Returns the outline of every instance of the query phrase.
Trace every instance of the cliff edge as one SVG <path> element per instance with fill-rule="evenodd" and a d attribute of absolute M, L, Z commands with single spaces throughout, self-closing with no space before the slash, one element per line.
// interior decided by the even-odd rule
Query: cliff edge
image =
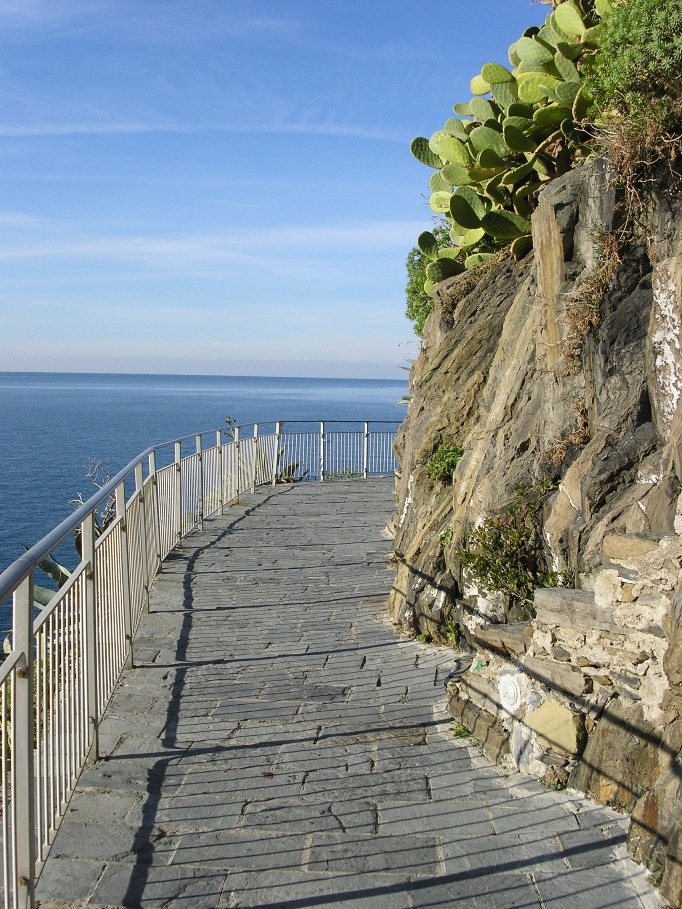
<path fill-rule="evenodd" d="M 624 224 L 605 162 L 598 159 L 547 184 L 532 217 L 533 251 L 519 262 L 509 256 L 479 269 L 441 282 L 411 374 L 409 411 L 395 443 L 400 464 L 393 529 L 398 572 L 389 607 L 394 623 L 437 640 L 458 639 L 465 671 L 447 687 L 451 711 L 497 761 L 534 774 L 552 786 L 568 785 L 633 814 L 629 840 L 634 856 L 650 866 L 665 898 L 678 906 L 682 898 L 682 441 L 682 200 L 667 190 L 664 178 L 648 192 L 640 225 Z M 530 599 L 516 592 L 512 582 L 493 584 L 514 546 L 495 552 L 500 526 L 512 531 L 519 522 L 538 531 L 538 582 Z M 438 450 L 458 451 L 459 460 L 451 475 L 438 477 L 429 467 Z"/>

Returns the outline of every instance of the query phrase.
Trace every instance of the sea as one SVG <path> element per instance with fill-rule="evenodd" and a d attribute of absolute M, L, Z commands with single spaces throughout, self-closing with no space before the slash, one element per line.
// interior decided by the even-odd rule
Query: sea
<path fill-rule="evenodd" d="M 70 513 L 69 501 L 80 492 L 86 499 L 97 490 L 86 477 L 87 466 L 93 459 L 101 462 L 104 471 L 113 475 L 150 445 L 202 431 L 224 428 L 226 416 L 237 424 L 272 424 L 275 420 L 292 421 L 401 421 L 405 411 L 400 399 L 407 393 L 406 380 L 107 374 L 28 373 L 0 372 L 0 572 L 23 553 L 22 543 L 30 547 Z M 62 555 L 66 562 L 75 560 L 68 550 Z"/>

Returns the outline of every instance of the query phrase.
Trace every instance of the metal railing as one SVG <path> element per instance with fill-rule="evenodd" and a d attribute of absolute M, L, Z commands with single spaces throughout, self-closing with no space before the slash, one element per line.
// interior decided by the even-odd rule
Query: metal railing
<path fill-rule="evenodd" d="M 166 556 L 192 531 L 203 528 L 204 519 L 239 501 L 239 496 L 264 485 L 303 480 L 390 475 L 396 467 L 391 448 L 396 426 L 363 422 L 356 430 L 347 423 L 292 424 L 277 423 L 271 432 L 263 433 L 257 424 L 213 431 L 214 445 L 204 447 L 205 432 L 146 449 L 117 474 L 102 489 L 0 575 L 0 604 L 13 599 L 13 626 L 10 651 L 0 668 L 0 787 L 3 909 L 34 907 L 34 888 L 85 762 L 98 757 L 98 726 L 123 668 L 132 664 L 134 635 L 142 615 L 148 610 L 150 587 Z M 48 603 L 35 614 L 34 589 L 40 566 L 75 532 L 79 537 L 80 561 Z M 114 517 L 103 530 L 97 522 L 99 509 L 114 498 Z"/>

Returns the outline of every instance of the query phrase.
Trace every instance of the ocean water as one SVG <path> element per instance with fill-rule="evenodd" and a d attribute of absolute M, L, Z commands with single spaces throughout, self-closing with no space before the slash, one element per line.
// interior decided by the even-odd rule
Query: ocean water
<path fill-rule="evenodd" d="M 89 497 L 96 490 L 85 477 L 87 461 L 100 458 L 109 473 L 115 474 L 139 452 L 154 444 L 200 431 L 224 427 L 226 415 L 238 423 L 286 421 L 353 420 L 401 421 L 405 408 L 396 406 L 406 391 L 406 381 L 372 380 L 246 377 L 19 373 L 0 373 L 0 572 L 23 553 L 22 544 L 32 545 L 70 513 L 69 501 L 78 491 Z"/>

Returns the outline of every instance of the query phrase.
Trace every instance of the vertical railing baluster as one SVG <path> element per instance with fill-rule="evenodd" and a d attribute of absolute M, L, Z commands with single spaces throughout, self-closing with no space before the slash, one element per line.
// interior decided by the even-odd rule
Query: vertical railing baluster
<path fill-rule="evenodd" d="M 117 517 L 121 522 L 120 547 L 121 580 L 122 586 L 123 613 L 124 633 L 127 651 L 126 666 L 134 666 L 133 643 L 133 627 L 131 597 L 130 568 L 129 561 L 129 542 L 125 495 L 125 481 L 116 486 L 115 495 L 116 511 Z"/>
<path fill-rule="evenodd" d="M 180 547 L 183 535 L 182 518 L 182 465 L 181 442 L 175 442 L 174 447 L 174 460 L 176 468 L 175 479 L 175 512 L 174 519 L 176 538 L 176 545 Z"/>
<path fill-rule="evenodd" d="M 12 762 L 15 772 L 14 789 L 11 794 L 14 809 L 15 828 L 11 833 L 16 843 L 16 863 L 14 869 L 17 906 L 23 909 L 32 909 L 34 902 L 35 835 L 34 826 L 34 752 L 33 691 L 34 650 L 33 645 L 33 577 L 32 572 L 16 589 L 13 596 L 13 648 L 23 653 L 22 664 L 15 675 L 13 714 L 14 722 L 12 732 L 13 739 Z"/>
<path fill-rule="evenodd" d="M 156 564 L 152 573 L 152 577 L 161 572 L 162 568 L 161 529 L 159 501 L 158 478 L 157 473 L 156 452 L 152 451 L 148 457 L 148 461 L 150 481 L 150 488 L 152 499 L 152 506 L 154 530 L 154 538 L 156 553 Z"/>
<path fill-rule="evenodd" d="M 363 443 L 363 476 L 366 480 L 368 476 L 369 458 L 369 426 L 368 422 L 364 422 Z"/>
<path fill-rule="evenodd" d="M 218 455 L 218 463 L 219 479 L 218 487 L 220 515 L 224 514 L 225 495 L 224 480 L 224 455 L 221 430 L 216 430 L 216 447 Z"/>
<path fill-rule="evenodd" d="M 15 888 L 10 886 L 10 876 L 12 856 L 12 849 L 10 848 L 8 815 L 9 803 L 11 796 L 9 781 L 9 764 L 10 758 L 8 742 L 8 731 L 10 727 L 8 688 L 11 680 L 7 679 L 1 683 L 0 696 L 0 710 L 1 724 L 0 728 L 1 742 L 1 767 L 2 777 L 0 806 L 2 817 L 2 853 L 3 905 L 4 909 L 10 909 L 11 890 Z"/>
<path fill-rule="evenodd" d="M 135 480 L 135 487 L 138 497 L 138 525 L 141 529 L 139 544 L 141 557 L 141 568 L 144 592 L 143 601 L 143 611 L 148 613 L 149 609 L 150 589 L 150 573 L 148 561 L 148 532 L 145 509 L 145 504 L 144 499 L 145 495 L 143 481 L 143 466 L 141 462 L 136 464 L 134 472 Z"/>
<path fill-rule="evenodd" d="M 324 481 L 325 463 L 325 425 L 324 421 L 320 421 L 320 428 L 319 438 L 320 450 L 320 459 L 319 463 L 320 467 L 320 480 Z"/>
<path fill-rule="evenodd" d="M 234 426 L 233 435 L 235 459 L 236 489 L 236 504 L 240 504 L 241 480 L 240 457 L 240 431 L 239 426 Z"/>
<path fill-rule="evenodd" d="M 197 526 L 199 531 L 203 531 L 204 527 L 203 523 L 204 517 L 204 464 L 203 457 L 202 438 L 201 434 L 196 434 L 195 439 L 195 447 L 198 463 L 199 481 L 197 509 L 196 511 L 197 517 Z"/>
<path fill-rule="evenodd" d="M 96 574 L 97 570 L 95 550 L 94 513 L 90 513 L 81 525 L 82 557 L 86 563 L 85 574 L 86 658 L 86 686 L 88 725 L 89 760 L 94 761 L 99 757 L 98 736 L 98 697 L 97 652 L 96 597 Z"/>
<path fill-rule="evenodd" d="M 251 494 L 255 494 L 257 476 L 258 454 L 259 449 L 258 426 L 256 422 L 253 426 L 253 459 L 251 481 Z"/>
<path fill-rule="evenodd" d="M 280 456 L 279 448 L 283 423 L 277 420 L 275 427 L 274 452 L 273 452 L 271 486 L 276 486 L 278 464 Z"/>

